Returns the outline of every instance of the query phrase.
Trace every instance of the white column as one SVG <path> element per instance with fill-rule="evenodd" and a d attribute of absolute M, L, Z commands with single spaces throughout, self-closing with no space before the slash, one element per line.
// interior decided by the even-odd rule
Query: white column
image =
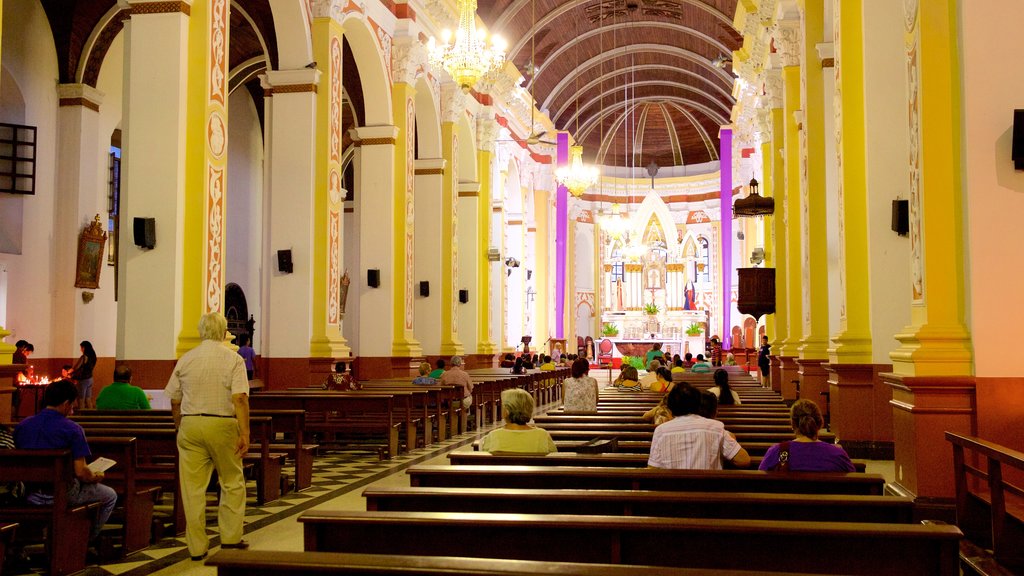
<path fill-rule="evenodd" d="M 269 175 L 266 188 L 266 209 L 264 217 L 268 251 L 264 255 L 263 265 L 265 282 L 262 331 L 263 354 L 271 360 L 272 372 L 274 359 L 310 357 L 310 339 L 312 331 L 313 231 L 312 223 L 315 182 L 315 150 L 316 92 L 320 71 L 305 69 L 270 71 L 262 79 L 264 88 L 271 93 L 266 141 Z M 279 271 L 278 254 L 282 250 L 291 250 L 293 273 Z"/>
<path fill-rule="evenodd" d="M 414 263 L 414 316 L 415 338 L 420 342 L 424 354 L 430 356 L 440 354 L 442 338 L 441 330 L 442 324 L 441 318 L 442 308 L 449 304 L 442 301 L 441 240 L 442 219 L 449 216 L 442 213 L 442 186 L 446 168 L 444 158 L 431 158 L 415 160 L 415 194 Z M 426 298 L 420 295 L 420 284 L 423 280 L 429 283 L 429 294 Z"/>
<path fill-rule="evenodd" d="M 467 354 L 479 353 L 479 343 L 484 336 L 478 334 L 478 299 L 487 297 L 487 294 L 481 294 L 477 289 L 478 265 L 484 259 L 479 256 L 479 220 L 478 216 L 480 183 L 473 181 L 459 182 L 458 197 L 458 213 L 467 216 L 459 219 L 458 228 L 458 251 L 460 256 L 456 284 L 456 298 L 459 290 L 469 290 L 469 303 L 459 303 L 458 331 Z"/>
<path fill-rule="evenodd" d="M 394 296 L 393 251 L 397 249 L 392 228 L 389 224 L 394 213 L 394 169 L 395 145 L 398 129 L 392 125 L 357 127 L 352 132 L 358 146 L 355 153 L 355 213 L 359 223 L 359 261 L 360 269 L 352 272 L 352 284 L 359 284 L 358 299 L 355 303 L 350 295 L 349 304 L 359 306 L 359 358 L 390 358 L 392 350 L 394 310 Z M 376 288 L 367 286 L 367 271 L 371 269 L 379 271 L 380 286 Z"/>
<path fill-rule="evenodd" d="M 181 11 L 163 14 L 134 13 L 124 24 L 125 39 L 122 138 L 121 221 L 126 224 L 122 226 L 119 241 L 117 358 L 134 360 L 173 360 L 181 325 L 184 211 L 186 105 L 189 17 Z M 156 245 L 151 251 L 134 246 L 131 222 L 136 217 L 156 217 Z M 142 2 L 121 0 L 123 8 Z"/>
<path fill-rule="evenodd" d="M 58 86 L 59 95 L 57 153 L 58 167 L 55 185 L 54 268 L 55 278 L 74 279 L 76 274 L 78 235 L 99 214 L 104 229 L 108 228 L 106 189 L 100 189 L 100 183 L 106 181 L 106 163 L 100 163 L 108 156 L 100 147 L 99 124 L 99 107 L 103 99 L 101 92 L 86 84 L 63 84 Z M 100 262 L 100 288 L 96 299 L 88 303 L 83 302 L 73 281 L 64 280 L 54 283 L 53 316 L 60 319 L 53 327 L 51 349 L 58 356 L 76 353 L 80 340 L 105 340 L 107 335 L 91 333 L 97 309 L 107 308 L 106 313 L 115 314 L 113 268 L 107 268 L 105 253 Z M 114 351 L 95 342 L 101 356 L 109 356 Z"/>

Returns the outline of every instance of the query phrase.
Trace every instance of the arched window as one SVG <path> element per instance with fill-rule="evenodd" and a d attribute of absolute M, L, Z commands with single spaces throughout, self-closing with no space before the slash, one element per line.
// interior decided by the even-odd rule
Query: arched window
<path fill-rule="evenodd" d="M 707 239 L 699 236 L 698 241 L 699 246 L 697 256 L 694 265 L 694 277 L 698 283 L 710 283 L 711 280 L 710 275 L 710 258 L 709 243 Z"/>

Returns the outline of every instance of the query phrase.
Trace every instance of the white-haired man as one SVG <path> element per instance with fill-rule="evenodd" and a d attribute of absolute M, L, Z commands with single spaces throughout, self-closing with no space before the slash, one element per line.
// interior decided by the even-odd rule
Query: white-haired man
<path fill-rule="evenodd" d="M 177 442 L 179 453 L 180 485 L 186 518 L 186 541 L 193 561 L 207 557 L 209 538 L 206 533 L 206 492 L 213 469 L 217 471 L 221 490 L 218 513 L 218 521 L 222 548 L 248 548 L 242 539 L 246 494 L 241 458 L 248 452 L 250 430 L 249 426 L 248 381 L 243 359 L 223 344 L 226 330 L 226 319 L 220 312 L 203 315 L 198 328 L 202 343 L 179 358 L 165 390 L 170 399 L 177 431 Z"/>
<path fill-rule="evenodd" d="M 464 363 L 461 356 L 453 356 L 449 364 L 450 368 L 444 372 L 439 381 L 439 385 L 454 385 L 462 387 L 462 430 L 468 429 L 468 412 L 473 403 L 472 392 L 474 385 L 469 375 L 463 368 Z"/>

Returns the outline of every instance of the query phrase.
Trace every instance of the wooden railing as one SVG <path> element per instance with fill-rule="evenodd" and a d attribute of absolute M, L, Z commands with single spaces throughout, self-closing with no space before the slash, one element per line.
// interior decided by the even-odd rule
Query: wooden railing
<path fill-rule="evenodd" d="M 945 436 L 953 448 L 956 495 L 957 521 L 966 538 L 978 547 L 970 555 L 975 555 L 986 550 L 991 550 L 991 555 L 998 564 L 1009 567 L 1024 568 L 1024 519 L 1007 513 L 1006 495 L 1024 498 L 1024 489 L 1004 479 L 1004 466 L 1024 474 L 1024 453 L 977 438 L 946 432 Z M 968 563 L 972 560 L 962 547 L 961 554 Z M 984 491 L 977 482 L 969 482 L 969 476 L 977 479 L 983 483 Z M 971 490 L 972 485 L 978 488 L 975 492 Z M 975 559 L 984 563 L 983 558 Z"/>

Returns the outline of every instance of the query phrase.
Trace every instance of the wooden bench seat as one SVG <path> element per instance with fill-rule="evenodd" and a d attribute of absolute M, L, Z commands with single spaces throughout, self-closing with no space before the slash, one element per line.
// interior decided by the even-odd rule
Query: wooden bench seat
<path fill-rule="evenodd" d="M 500 453 L 495 454 L 478 451 L 455 450 L 447 454 L 450 464 L 455 465 L 520 466 L 581 466 L 647 468 L 648 453 L 614 453 L 582 454 L 574 452 L 558 452 L 544 455 L 532 454 Z M 857 472 L 864 472 L 866 468 L 866 460 L 853 460 Z M 763 456 L 751 456 L 750 469 L 756 470 Z"/>
<path fill-rule="evenodd" d="M 0 523 L 0 573 L 3 573 L 4 561 L 7 549 L 8 549 L 14 540 L 18 523 Z"/>
<path fill-rule="evenodd" d="M 777 572 L 672 568 L 630 565 L 586 564 L 581 563 L 453 557 L 389 555 L 325 552 L 257 551 L 220 550 L 208 560 L 205 565 L 216 567 L 218 576 L 303 576 L 308 574 L 327 575 L 406 575 L 415 574 L 419 576 L 471 575 L 480 576 L 563 576 L 755 576 L 783 576 Z M 785 576 L 799 576 L 790 573 Z"/>
<path fill-rule="evenodd" d="M 399 453 L 399 437 L 406 420 L 396 416 L 394 394 L 374 394 L 358 392 L 293 392 L 267 391 L 250 397 L 250 405 L 254 410 L 273 409 L 286 409 L 303 410 L 306 414 L 306 432 L 336 435 L 350 441 L 364 437 L 372 441 L 379 439 L 378 452 L 381 458 L 388 458 Z"/>
<path fill-rule="evenodd" d="M 437 556 L 497 557 L 515 559 L 622 564 L 649 564 L 674 567 L 746 569 L 751 570 L 767 567 L 780 571 L 913 576 L 958 576 L 957 547 L 961 534 L 955 526 L 858 523 L 635 517 L 409 512 L 323 511 L 305 511 L 298 520 L 304 525 L 305 550 Z"/>
<path fill-rule="evenodd" d="M 814 494 L 780 494 L 660 491 L 544 489 L 401 487 L 366 488 L 363 493 L 368 511 L 449 512 L 631 516 L 740 519 L 775 519 L 840 522 L 912 523 L 913 500 L 905 497 Z"/>
<path fill-rule="evenodd" d="M 11 506 L 0 507 L 0 523 L 20 523 L 19 534 L 29 535 L 28 527 L 42 527 L 46 533 L 45 548 L 49 563 L 49 573 L 56 576 L 73 573 L 85 568 L 87 547 L 92 523 L 99 503 L 77 506 L 69 506 L 67 493 L 74 480 L 74 466 L 70 450 L 0 450 L 0 484 L 20 481 L 37 486 L 53 495 L 53 505 L 34 505 L 27 502 Z"/>
<path fill-rule="evenodd" d="M 91 436 L 88 440 L 93 457 L 104 457 L 114 460 L 116 464 L 105 472 L 103 483 L 113 488 L 118 495 L 118 505 L 111 518 L 120 518 L 122 525 L 122 554 L 126 555 L 143 549 L 149 546 L 152 540 L 152 533 L 154 506 L 161 493 L 160 486 L 139 481 L 137 442 L 134 437 L 113 437 Z"/>
<path fill-rule="evenodd" d="M 885 481 L 880 474 L 848 473 L 781 473 L 750 470 L 710 471 L 581 467 L 508 466 L 451 466 L 417 465 L 407 469 L 411 486 L 469 488 L 589 489 L 694 491 L 713 492 L 764 492 L 822 494 L 882 495 Z"/>

